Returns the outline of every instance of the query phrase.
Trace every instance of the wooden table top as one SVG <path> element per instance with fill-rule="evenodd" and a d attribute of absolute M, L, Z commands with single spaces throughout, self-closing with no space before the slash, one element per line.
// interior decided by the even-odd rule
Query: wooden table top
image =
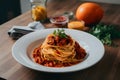
<path fill-rule="evenodd" d="M 65 80 L 120 80 L 120 39 L 117 39 L 113 41 L 119 45 L 118 47 L 105 46 L 105 54 L 103 58 L 98 63 L 91 67 L 84 70 L 78 71 L 77 72 L 65 73 L 59 74 L 61 73 L 46 73 L 38 71 L 37 71 L 27 68 L 20 64 L 13 58 L 11 54 L 12 54 L 11 49 L 13 45 L 15 42 L 15 40 L 13 40 L 9 37 L 7 33 L 10 28 L 14 25 L 18 25 L 25 26 L 29 23 L 32 22 L 31 16 L 31 12 L 29 11 L 25 13 L 5 23 L 0 26 L 0 77 L 4 78 L 8 80 L 62 80 L 60 79 Z M 59 14 L 65 11 L 71 11 L 75 12 L 76 8 L 83 2 L 81 2 L 77 0 L 50 0 L 47 5 L 50 7 L 47 7 L 49 17 L 54 15 Z M 111 24 L 118 25 L 119 28 L 120 26 L 120 5 L 103 3 L 97 3 L 100 4 L 102 6 L 105 12 L 104 16 L 101 21 L 102 22 L 107 24 Z M 47 23 L 43 25 L 48 28 L 54 26 L 49 23 Z"/>

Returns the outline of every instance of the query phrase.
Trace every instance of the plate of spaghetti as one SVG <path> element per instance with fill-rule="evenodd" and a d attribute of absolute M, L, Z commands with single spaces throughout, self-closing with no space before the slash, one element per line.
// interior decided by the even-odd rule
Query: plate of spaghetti
<path fill-rule="evenodd" d="M 100 40 L 88 33 L 81 31 L 69 29 L 63 28 L 52 28 L 50 29 L 46 29 L 39 31 L 33 32 L 26 35 L 25 35 L 16 41 L 12 48 L 12 55 L 16 61 L 17 61 L 21 64 L 29 68 L 40 71 L 49 72 L 71 72 L 85 69 L 95 64 L 102 59 L 102 58 L 104 54 L 104 47 Z"/>

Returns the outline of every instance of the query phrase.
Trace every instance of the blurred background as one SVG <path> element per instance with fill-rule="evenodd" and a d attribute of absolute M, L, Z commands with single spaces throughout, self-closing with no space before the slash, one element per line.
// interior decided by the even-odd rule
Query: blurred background
<path fill-rule="evenodd" d="M 17 16 L 21 14 L 21 9 L 20 0 L 0 0 L 0 24 L 1 24 Z M 26 1 L 27 1 L 28 0 L 26 0 Z"/>
<path fill-rule="evenodd" d="M 29 10 L 31 9 L 31 5 L 29 1 L 30 0 L 0 0 L 0 24 L 2 24 L 18 16 L 23 13 L 24 13 Z M 120 4 L 120 0 L 79 0 L 82 1 L 91 1 L 102 2 L 116 4 Z"/>

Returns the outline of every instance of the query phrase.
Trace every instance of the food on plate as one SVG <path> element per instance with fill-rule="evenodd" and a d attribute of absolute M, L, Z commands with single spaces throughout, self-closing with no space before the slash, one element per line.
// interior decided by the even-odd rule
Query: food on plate
<path fill-rule="evenodd" d="M 85 25 L 89 26 L 87 25 L 93 25 L 98 23 L 98 21 L 99 23 L 102 18 L 104 13 L 104 12 L 102 8 L 99 4 L 91 2 L 87 2 L 85 3 L 84 3 L 79 6 L 78 7 L 76 11 L 76 15 L 75 15 L 77 20 L 78 20 L 82 21 L 81 20 L 85 21 Z"/>
<path fill-rule="evenodd" d="M 33 20 L 37 21 L 44 20 L 47 18 L 47 12 L 45 7 L 41 6 L 33 6 L 32 9 L 32 16 Z"/>
<path fill-rule="evenodd" d="M 53 67 L 64 67 L 74 65 L 81 62 L 85 59 L 87 53 L 86 53 L 85 49 L 82 48 L 77 41 L 76 41 L 70 36 L 65 33 L 63 29 L 62 30 L 58 29 L 59 30 L 55 30 L 52 34 L 49 34 L 46 38 L 44 42 L 34 49 L 32 55 L 33 59 L 35 62 L 44 66 Z"/>
<path fill-rule="evenodd" d="M 62 27 L 66 26 L 69 20 L 67 16 L 55 16 L 57 17 L 50 18 L 50 22 L 60 27 Z"/>

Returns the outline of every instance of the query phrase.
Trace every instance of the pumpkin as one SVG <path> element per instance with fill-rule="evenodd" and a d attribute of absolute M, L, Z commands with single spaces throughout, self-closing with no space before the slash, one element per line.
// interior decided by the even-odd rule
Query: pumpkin
<path fill-rule="evenodd" d="M 99 23 L 102 18 L 104 13 L 104 12 L 101 6 L 96 3 L 91 2 L 87 2 L 85 3 L 84 3 L 79 6 L 78 7 L 76 11 L 76 15 L 75 15 L 77 20 L 81 20 L 79 21 L 83 20 L 85 23 L 85 25 L 93 25 L 98 23 L 98 21 Z"/>

